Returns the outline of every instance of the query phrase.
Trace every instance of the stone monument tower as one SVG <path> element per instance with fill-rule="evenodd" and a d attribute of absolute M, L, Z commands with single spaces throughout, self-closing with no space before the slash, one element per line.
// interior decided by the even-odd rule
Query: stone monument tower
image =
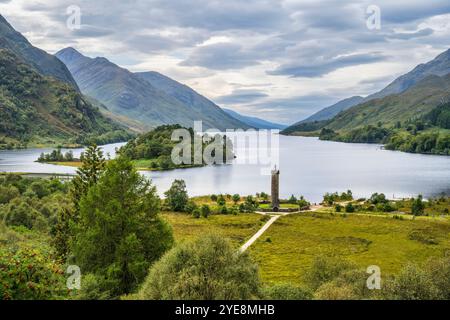
<path fill-rule="evenodd" d="M 271 193 L 272 207 L 273 211 L 276 212 L 278 211 L 280 207 L 279 196 L 279 178 L 280 172 L 276 167 L 272 171 L 271 189 Z"/>

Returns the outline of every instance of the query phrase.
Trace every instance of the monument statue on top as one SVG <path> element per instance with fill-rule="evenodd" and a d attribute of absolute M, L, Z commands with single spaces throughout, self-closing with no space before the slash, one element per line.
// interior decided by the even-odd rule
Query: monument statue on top
<path fill-rule="evenodd" d="M 276 165 L 273 171 L 272 169 L 271 191 L 272 209 L 274 212 L 278 212 L 280 208 L 279 193 L 279 178 L 280 172 L 277 168 Z"/>

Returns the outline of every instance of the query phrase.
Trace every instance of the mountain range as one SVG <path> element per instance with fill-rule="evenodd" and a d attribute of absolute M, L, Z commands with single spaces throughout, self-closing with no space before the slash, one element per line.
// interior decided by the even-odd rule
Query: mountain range
<path fill-rule="evenodd" d="M 304 123 L 327 120 L 332 118 L 340 112 L 356 105 L 357 105 L 366 99 L 358 95 L 353 97 L 342 100 L 331 106 L 325 108 L 305 119 L 301 121 L 294 124 L 293 126 L 298 125 Z"/>
<path fill-rule="evenodd" d="M 257 117 L 254 117 L 243 115 L 237 112 L 230 109 L 223 108 L 223 110 L 233 117 L 241 121 L 254 128 L 259 129 L 276 129 L 281 130 L 286 129 L 287 125 L 280 124 L 264 120 Z"/>
<path fill-rule="evenodd" d="M 94 107 L 72 86 L 55 78 L 42 75 L 33 67 L 24 62 L 22 58 L 7 49 L 0 49 L 0 111 L 1 115 L 0 122 L 0 148 L 9 147 L 16 147 L 30 145 L 53 145 L 57 144 L 72 145 L 77 145 L 89 143 L 105 143 L 119 141 L 130 138 L 130 134 L 126 132 L 118 125 L 107 119 Z"/>
<path fill-rule="evenodd" d="M 57 144 L 74 145 L 89 143 L 105 143 L 124 140 L 130 138 L 130 134 L 115 122 L 106 118 L 81 94 L 75 81 L 66 67 L 60 60 L 44 51 L 33 46 L 0 15 L 0 115 L 0 148 L 8 148 L 21 147 L 29 145 L 53 145 Z"/>
<path fill-rule="evenodd" d="M 61 80 L 71 85 L 78 90 L 77 85 L 71 74 L 65 65 L 55 57 L 38 48 L 32 46 L 26 38 L 12 27 L 2 15 L 0 15 L 0 48 L 7 49 L 12 52 L 39 71 L 43 75 L 48 76 L 52 76 L 57 79 Z"/>
<path fill-rule="evenodd" d="M 336 130 L 350 130 L 356 127 L 372 124 L 402 122 L 414 119 L 433 109 L 450 94 L 450 85 L 448 75 L 450 71 L 450 50 L 447 50 L 428 63 L 419 65 L 406 74 L 399 77 L 382 90 L 365 98 L 359 97 L 353 97 L 342 101 L 333 106 L 324 109 L 305 120 L 299 122 L 285 129 L 283 133 L 292 134 L 297 132 L 316 131 L 324 127 Z"/>
<path fill-rule="evenodd" d="M 364 97 L 357 96 L 345 99 L 329 107 L 327 107 L 314 114 L 306 119 L 296 123 L 291 126 L 297 126 L 304 123 L 327 120 L 331 119 L 339 113 L 359 104 L 367 102 L 376 99 L 380 99 L 393 94 L 398 94 L 407 90 L 425 78 L 430 75 L 444 76 L 450 73 L 450 49 L 438 55 L 438 56 L 430 62 L 416 66 L 413 70 L 399 77 L 383 89 L 380 91 L 363 98 Z"/>
<path fill-rule="evenodd" d="M 326 127 L 335 130 L 347 130 L 362 126 L 382 124 L 388 126 L 393 125 L 397 122 L 413 121 L 430 112 L 449 96 L 450 92 L 450 74 L 442 77 L 435 75 L 430 75 L 420 81 L 402 93 L 389 95 L 383 98 L 370 100 L 340 113 L 328 122 Z"/>
<path fill-rule="evenodd" d="M 76 81 L 81 91 L 85 94 L 97 100 L 106 106 L 108 110 L 114 114 L 129 118 L 140 123 L 147 129 L 165 124 L 178 124 L 188 127 L 193 127 L 194 121 L 203 121 L 204 128 L 216 128 L 221 130 L 237 128 L 249 128 L 249 126 L 230 116 L 215 104 L 192 89 L 178 82 L 156 72 L 133 73 L 126 69 L 122 68 L 103 57 L 91 58 L 85 56 L 73 48 L 66 48 L 55 54 L 68 68 Z"/>

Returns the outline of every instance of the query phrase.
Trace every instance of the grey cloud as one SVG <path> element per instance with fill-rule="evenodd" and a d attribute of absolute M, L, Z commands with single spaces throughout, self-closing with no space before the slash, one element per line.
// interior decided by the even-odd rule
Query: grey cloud
<path fill-rule="evenodd" d="M 22 1 L 22 8 L 8 14 L 8 19 L 20 32 L 27 32 L 35 45 L 56 50 L 67 45 L 77 45 L 88 46 L 91 41 L 81 41 L 85 38 L 101 37 L 101 47 L 110 48 L 110 52 L 98 52 L 103 56 L 115 55 L 119 49 L 122 64 L 130 66 L 142 63 L 154 53 L 169 55 L 178 59 L 184 59 L 182 66 L 201 66 L 210 75 L 217 71 L 242 69 L 268 62 L 279 67 L 266 73 L 273 75 L 296 77 L 320 77 L 340 68 L 382 61 L 388 57 L 373 53 L 363 54 L 359 52 L 384 52 L 387 56 L 399 50 L 403 52 L 420 48 L 422 52 L 429 48 L 434 51 L 448 48 L 450 44 L 448 33 L 424 29 L 413 32 L 396 32 L 392 30 L 416 30 L 424 18 L 450 13 L 450 0 L 425 1 L 421 0 L 319 0 L 315 1 L 227 0 L 170 0 L 59 0 L 43 1 Z M 290 110 L 298 116 L 337 101 L 339 97 L 328 102 L 316 97 L 297 97 L 275 100 L 257 95 L 257 91 L 264 95 L 264 88 L 235 86 L 236 89 L 255 89 L 255 96 L 239 97 L 239 90 L 224 99 L 240 99 L 244 103 L 264 103 L 258 106 L 265 110 L 280 108 L 282 112 Z M 82 30 L 69 33 L 65 27 L 66 7 L 77 4 L 82 10 Z M 366 29 L 366 7 L 372 4 L 380 6 L 382 17 L 382 29 L 377 31 Z M 202 46 L 197 45 L 214 36 L 227 36 L 234 42 Z M 369 80 L 365 83 L 359 84 L 355 91 L 365 90 L 383 83 Z M 181 68 L 186 79 L 205 76 L 197 74 L 190 75 L 190 69 Z M 250 43 L 240 40 L 240 35 L 253 39 Z M 80 47 L 81 50 L 89 51 L 90 47 Z M 332 95 L 328 89 L 326 96 Z M 389 61 L 396 62 L 391 56 Z M 3 6 L 6 0 L 0 0 Z M 245 76 L 247 70 L 241 70 Z"/>
<path fill-rule="evenodd" d="M 268 95 L 267 94 L 257 90 L 245 90 L 239 89 L 233 91 L 232 94 L 220 97 L 214 100 L 219 103 L 228 105 L 233 104 L 243 104 L 251 102 L 256 102 L 254 101 L 263 98 L 268 97 Z"/>
<path fill-rule="evenodd" d="M 75 35 L 75 36 L 82 37 L 100 37 L 110 35 L 114 33 L 114 31 L 113 30 L 95 26 L 91 25 L 82 25 L 80 29 L 76 29 L 73 31 Z"/>
<path fill-rule="evenodd" d="M 405 23 L 427 18 L 432 16 L 446 14 L 450 13 L 450 1 L 446 0 L 420 1 L 396 0 L 398 1 L 384 0 L 382 1 L 376 1 L 374 2 L 380 6 L 382 15 L 382 20 L 391 23 Z"/>
<path fill-rule="evenodd" d="M 380 54 L 371 53 L 367 54 L 357 54 L 339 57 L 332 59 L 323 61 L 322 63 L 295 65 L 287 65 L 281 66 L 277 69 L 272 71 L 268 71 L 268 74 L 273 75 L 287 75 L 293 77 L 305 77 L 310 78 L 319 77 L 332 72 L 341 68 L 352 66 L 377 62 L 385 60 L 387 58 Z"/>
<path fill-rule="evenodd" d="M 430 28 L 426 28 L 415 32 L 407 33 L 406 32 L 402 33 L 395 33 L 391 35 L 387 36 L 392 39 L 408 40 L 421 37 L 425 37 L 433 34 L 434 32 L 434 30 Z"/>
<path fill-rule="evenodd" d="M 246 51 L 241 45 L 233 43 L 220 43 L 218 44 L 210 45 L 197 48 L 188 59 L 181 63 L 182 66 L 199 66 L 216 70 L 222 70 L 237 69 L 259 64 L 258 57 L 260 53 L 256 52 Z"/>

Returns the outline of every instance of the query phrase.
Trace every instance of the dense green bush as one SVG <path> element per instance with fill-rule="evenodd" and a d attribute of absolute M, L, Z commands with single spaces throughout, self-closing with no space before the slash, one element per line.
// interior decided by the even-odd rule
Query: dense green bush
<path fill-rule="evenodd" d="M 218 300 L 251 299 L 258 297 L 259 293 L 259 281 L 257 267 L 246 254 L 240 254 L 225 240 L 217 236 L 209 236 L 200 238 L 194 242 L 182 243 L 169 252 L 149 270 L 149 274 L 137 296 L 138 299 L 172 300 L 181 300 L 185 299 L 196 300 Z"/>
<path fill-rule="evenodd" d="M 316 257 L 313 261 L 311 268 L 307 271 L 304 277 L 305 283 L 311 288 L 315 290 L 324 284 L 333 280 L 339 276 L 345 271 L 353 270 L 355 267 L 354 265 L 340 258 L 333 256 L 325 256 L 321 255 Z"/>
<path fill-rule="evenodd" d="M 313 299 L 313 293 L 310 289 L 305 287 L 297 286 L 290 284 L 277 284 L 272 286 L 264 288 L 262 294 L 265 299 L 274 300 L 309 300 Z"/>
<path fill-rule="evenodd" d="M 204 218 L 209 218 L 207 217 L 211 214 L 211 210 L 209 206 L 205 204 L 206 205 L 202 205 L 201 210 L 201 216 Z"/>
<path fill-rule="evenodd" d="M 175 180 L 172 184 L 171 188 L 163 194 L 166 196 L 165 202 L 169 207 L 173 211 L 177 212 L 181 212 L 186 211 L 186 207 L 188 203 L 189 199 L 186 187 L 184 180 Z"/>
<path fill-rule="evenodd" d="M 383 296 L 388 299 L 409 300 L 424 300 L 445 299 L 445 292 L 441 292 L 440 288 L 436 285 L 432 276 L 429 271 L 416 265 L 407 265 L 399 275 L 386 282 L 386 289 Z M 447 281 L 446 287 L 443 291 L 449 291 L 448 287 L 449 283 L 448 279 Z M 447 274 L 448 276 L 448 269 Z"/>
<path fill-rule="evenodd" d="M 24 226 L 29 229 L 31 229 L 36 221 L 40 213 L 36 210 L 25 200 L 20 199 L 16 198 L 16 199 L 12 201 L 7 207 L 5 211 L 5 221 L 8 226 Z"/>
<path fill-rule="evenodd" d="M 0 185 L 0 204 L 6 204 L 8 203 L 13 199 L 20 196 L 20 193 L 18 189 L 14 186 L 4 186 Z"/>
<path fill-rule="evenodd" d="M 323 197 L 323 203 L 329 206 L 331 206 L 336 202 L 340 202 L 349 201 L 353 200 L 353 195 L 351 190 L 346 191 L 348 192 L 342 192 L 340 195 L 338 192 L 332 193 L 326 193 Z"/>
<path fill-rule="evenodd" d="M 424 215 L 425 205 L 423 201 L 423 198 L 420 194 L 417 199 L 412 199 L 412 202 L 411 213 L 416 216 Z"/>

